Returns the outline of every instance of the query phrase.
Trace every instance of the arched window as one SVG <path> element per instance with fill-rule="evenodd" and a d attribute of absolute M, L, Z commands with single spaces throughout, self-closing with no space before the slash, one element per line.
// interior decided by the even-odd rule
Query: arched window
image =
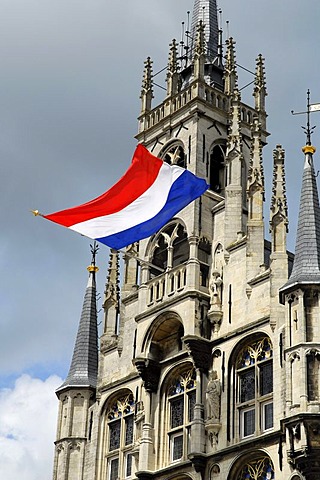
<path fill-rule="evenodd" d="M 186 231 L 183 225 L 179 223 L 172 223 L 166 227 L 159 233 L 154 242 L 154 247 L 151 258 L 151 263 L 160 268 L 154 268 L 150 267 L 150 277 L 152 278 L 162 273 L 167 270 L 175 267 L 187 261 L 189 257 L 189 245 Z"/>
<path fill-rule="evenodd" d="M 270 458 L 266 455 L 260 454 L 254 459 L 251 458 L 247 463 L 238 466 L 236 475 L 232 477 L 235 480 L 271 480 L 275 479 L 274 468 L 273 464 Z"/>
<path fill-rule="evenodd" d="M 189 452 L 189 446 L 191 423 L 194 417 L 194 408 L 196 400 L 196 387 L 195 372 L 192 367 L 187 370 L 181 371 L 171 378 L 167 391 L 167 407 L 166 411 L 167 415 L 167 435 L 168 443 L 169 463 L 186 459 Z"/>
<path fill-rule="evenodd" d="M 268 337 L 261 337 L 255 341 L 245 344 L 238 354 L 236 360 L 236 408 L 235 417 L 238 421 L 240 438 L 245 438 L 256 435 L 273 428 L 273 353 L 271 341 Z"/>
<path fill-rule="evenodd" d="M 215 192 L 219 193 L 220 195 L 224 195 L 224 191 L 226 183 L 225 170 L 225 157 L 226 149 L 224 145 L 215 145 L 212 150 L 210 156 L 210 170 L 209 175 L 210 189 Z"/>
<path fill-rule="evenodd" d="M 134 439 L 134 407 L 135 405 L 133 395 L 131 393 L 120 396 L 112 402 L 106 412 L 107 424 L 107 430 L 106 434 L 107 440 L 107 476 L 108 480 L 114 480 L 131 478 L 132 472 L 132 465 L 133 461 L 132 450 Z"/>
<path fill-rule="evenodd" d="M 175 141 L 177 142 L 172 143 L 168 146 L 164 147 L 160 153 L 158 158 L 161 158 L 167 163 L 171 165 L 177 165 L 181 167 L 186 168 L 186 155 L 185 155 L 183 146 L 180 141 Z"/>

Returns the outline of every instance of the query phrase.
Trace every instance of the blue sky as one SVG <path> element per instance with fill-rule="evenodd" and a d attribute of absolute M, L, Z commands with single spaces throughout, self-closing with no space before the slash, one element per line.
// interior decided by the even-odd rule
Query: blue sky
<path fill-rule="evenodd" d="M 135 145 L 143 62 L 149 54 L 154 61 L 154 70 L 158 71 L 166 65 L 171 38 L 180 39 L 181 21 L 185 20 L 187 10 L 192 10 L 193 0 L 137 0 L 125 3 L 108 0 L 0 0 L 0 155 L 1 169 L 0 212 L 2 227 L 0 238 L 1 291 L 0 408 L 4 427 L 0 428 L 0 446 L 10 446 L 11 455 L 5 456 L 6 448 L 0 449 L 0 478 L 16 479 L 19 462 L 14 460 L 14 452 L 20 452 L 24 467 L 19 480 L 42 480 L 50 477 L 57 404 L 54 391 L 67 373 L 79 320 L 87 277 L 86 267 L 90 261 L 89 240 L 29 214 L 31 208 L 48 213 L 87 201 L 109 188 L 128 167 Z M 301 148 L 305 141 L 301 126 L 305 124 L 304 117 L 292 117 L 290 110 L 305 110 L 306 92 L 310 87 L 313 102 L 320 102 L 320 81 L 319 36 L 320 4 L 318 0 L 308 0 L 308 6 L 297 0 L 221 0 L 220 6 L 223 10 L 223 27 L 228 19 L 230 34 L 235 37 L 238 63 L 253 71 L 257 54 L 262 53 L 266 57 L 268 129 L 271 133 L 268 146 L 263 150 L 267 189 L 265 217 L 268 224 L 272 168 L 272 150 L 280 142 L 286 150 L 287 184 L 290 223 L 289 246 L 293 250 L 303 159 Z M 36 406 L 49 405 L 46 412 L 51 426 L 41 431 L 41 444 L 46 446 L 45 462 L 38 463 L 30 446 L 38 435 L 36 422 L 22 424 L 13 446 L 14 427 L 20 418 L 18 411 L 10 410 L 11 423 L 5 423 L 7 404 L 19 405 L 19 395 L 29 395 L 25 402 L 25 415 L 32 415 L 37 390 L 42 401 Z M 103 297 L 109 250 L 101 247 L 97 262 L 99 266 L 98 289 Z M 252 104 L 252 90 L 251 86 L 243 91 L 243 99 Z M 314 143 L 320 147 L 319 126 L 314 136 Z M 320 113 L 314 113 L 313 124 L 320 124 Z M 240 88 L 249 81 L 240 73 Z M 316 169 L 320 168 L 317 153 L 315 159 Z"/>

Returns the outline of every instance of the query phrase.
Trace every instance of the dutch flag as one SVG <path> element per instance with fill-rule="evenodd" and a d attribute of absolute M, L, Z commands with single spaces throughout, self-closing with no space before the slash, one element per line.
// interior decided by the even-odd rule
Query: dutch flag
<path fill-rule="evenodd" d="M 43 216 L 45 218 L 68 228 L 117 250 L 142 239 L 150 236 L 160 229 L 175 215 L 188 204 L 203 194 L 209 187 L 204 179 L 200 179 L 187 170 L 175 165 L 170 165 L 153 155 L 143 146 L 139 144 L 136 149 L 130 167 L 121 179 L 106 192 L 94 200 L 76 207 Z"/>

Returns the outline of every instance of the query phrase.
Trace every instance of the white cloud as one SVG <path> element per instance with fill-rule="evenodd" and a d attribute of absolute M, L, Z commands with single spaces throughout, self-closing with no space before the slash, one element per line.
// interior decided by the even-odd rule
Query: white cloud
<path fill-rule="evenodd" d="M 57 418 L 58 401 L 53 391 L 63 382 L 58 376 L 52 375 L 44 381 L 27 375 L 23 375 L 17 379 L 13 388 L 0 390 L 0 478 L 7 480 L 42 480 L 52 478 L 52 470 L 54 450 L 53 442 L 55 437 Z"/>

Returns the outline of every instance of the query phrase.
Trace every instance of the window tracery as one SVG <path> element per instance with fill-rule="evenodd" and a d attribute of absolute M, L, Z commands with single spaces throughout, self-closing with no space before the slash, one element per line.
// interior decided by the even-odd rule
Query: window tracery
<path fill-rule="evenodd" d="M 133 446 L 134 438 L 134 418 L 135 402 L 132 394 L 128 394 L 119 397 L 112 403 L 106 413 L 107 423 L 107 476 L 108 480 L 117 480 L 121 478 L 131 478 L 132 472 L 132 455 L 131 450 Z"/>
<path fill-rule="evenodd" d="M 196 378 L 194 369 L 191 368 L 175 376 L 170 383 L 167 391 L 168 407 L 168 431 L 169 453 L 169 461 L 174 462 L 186 458 L 188 452 L 191 423 L 194 417 L 194 408 L 196 400 Z"/>
<path fill-rule="evenodd" d="M 271 480 L 275 479 L 274 468 L 272 462 L 268 456 L 262 456 L 245 464 L 245 465 L 241 467 L 241 472 L 236 478 L 236 480 Z"/>
<path fill-rule="evenodd" d="M 182 144 L 179 142 L 175 142 L 170 144 L 170 145 L 166 147 L 160 152 L 159 157 L 161 158 L 167 163 L 171 165 L 175 165 L 179 166 L 183 168 L 186 168 L 186 157 Z"/>
<path fill-rule="evenodd" d="M 273 351 L 271 342 L 268 337 L 263 337 L 256 341 L 245 345 L 239 353 L 236 362 L 237 383 L 236 406 L 239 423 L 239 434 L 241 438 L 245 438 L 273 428 L 273 361 L 272 363 Z"/>

